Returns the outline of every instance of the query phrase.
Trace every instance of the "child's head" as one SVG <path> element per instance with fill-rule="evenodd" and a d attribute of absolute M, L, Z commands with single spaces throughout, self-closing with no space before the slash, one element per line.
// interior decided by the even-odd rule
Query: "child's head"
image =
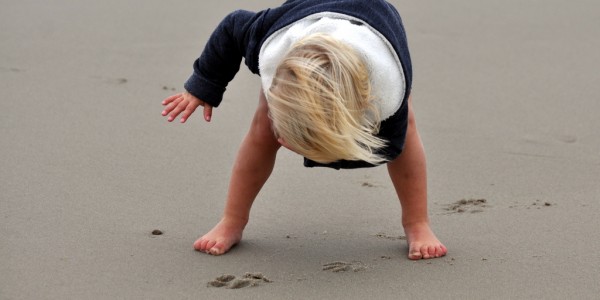
<path fill-rule="evenodd" d="M 374 164 L 382 162 L 382 158 L 374 154 L 375 150 L 385 146 L 385 142 L 373 135 L 379 130 L 379 110 L 372 105 L 371 88 L 368 70 L 364 61 L 356 51 L 344 43 L 330 36 L 323 34 L 312 34 L 295 43 L 278 67 L 270 90 L 265 92 L 269 103 L 269 110 L 275 134 L 282 139 L 296 152 L 312 160 L 322 163 L 328 163 L 339 160 L 363 160 Z"/>

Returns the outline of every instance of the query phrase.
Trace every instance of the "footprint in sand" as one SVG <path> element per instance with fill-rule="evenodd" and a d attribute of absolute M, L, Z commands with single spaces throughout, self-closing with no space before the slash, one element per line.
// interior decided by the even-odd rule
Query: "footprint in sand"
<path fill-rule="evenodd" d="M 361 186 L 363 187 L 372 188 L 376 187 L 376 185 L 372 183 L 368 182 L 363 182 Z"/>
<path fill-rule="evenodd" d="M 218 277 L 213 280 L 208 282 L 207 287 L 215 287 L 219 288 L 224 287 L 228 289 L 238 289 L 248 287 L 255 287 L 260 285 L 260 283 L 271 283 L 272 281 L 267 278 L 261 273 L 247 273 L 241 278 L 237 278 L 233 275 L 226 274 Z"/>
<path fill-rule="evenodd" d="M 123 85 L 129 82 L 130 81 L 126 78 L 121 77 L 121 78 L 112 77 L 108 77 L 96 76 L 94 75 L 89 77 L 95 80 L 99 80 L 107 84 L 119 85 Z"/>
<path fill-rule="evenodd" d="M 363 264 L 363 263 L 359 261 L 347 262 L 339 261 L 335 261 L 337 262 L 333 262 L 325 264 L 324 263 L 322 270 L 325 271 L 330 271 L 336 273 L 346 272 L 350 271 L 357 272 L 363 271 L 367 269 L 367 266 Z"/>
<path fill-rule="evenodd" d="M 406 237 L 404 236 L 392 236 L 382 232 L 377 234 L 374 236 L 381 239 L 394 240 L 406 240 Z"/>
<path fill-rule="evenodd" d="M 550 202 L 543 202 L 540 200 L 536 200 L 533 202 L 528 203 L 530 204 L 520 204 L 517 202 L 513 203 L 515 204 L 508 207 L 512 209 L 517 208 L 536 209 L 540 210 L 541 209 L 549 208 L 557 205 Z"/>
<path fill-rule="evenodd" d="M 526 209 L 535 208 L 539 209 L 546 208 L 553 206 L 553 204 L 549 202 L 545 202 L 543 203 L 539 200 L 537 200 L 531 204 L 531 205 Z"/>
<path fill-rule="evenodd" d="M 483 212 L 485 208 L 489 207 L 486 199 L 463 199 L 458 201 L 447 206 L 445 210 L 451 214 L 458 213 L 463 213 L 467 212 L 474 213 L 478 213 Z"/>

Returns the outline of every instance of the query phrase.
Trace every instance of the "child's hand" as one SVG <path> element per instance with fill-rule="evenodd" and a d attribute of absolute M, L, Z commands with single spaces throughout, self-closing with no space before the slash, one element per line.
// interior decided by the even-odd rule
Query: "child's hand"
<path fill-rule="evenodd" d="M 162 104 L 166 106 L 162 113 L 163 117 L 169 115 L 168 120 L 171 123 L 179 114 L 183 112 L 180 122 L 185 123 L 186 121 L 199 105 L 204 107 L 204 118 L 207 122 L 211 122 L 212 112 L 212 106 L 197 98 L 188 92 L 184 92 L 169 97 L 163 100 Z"/>

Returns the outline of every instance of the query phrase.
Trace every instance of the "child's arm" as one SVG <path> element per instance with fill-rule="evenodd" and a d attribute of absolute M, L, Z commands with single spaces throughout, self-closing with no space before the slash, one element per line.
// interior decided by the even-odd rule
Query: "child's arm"
<path fill-rule="evenodd" d="M 211 36 L 202 54 L 194 63 L 194 72 L 185 84 L 186 92 L 173 95 L 163 100 L 162 104 L 167 107 L 161 112 L 163 116 L 168 116 L 168 121 L 172 122 L 178 115 L 182 113 L 180 122 L 184 124 L 199 106 L 204 106 L 204 119 L 209 123 L 212 117 L 212 108 L 219 105 L 226 87 L 238 71 L 241 60 L 244 55 L 246 44 L 248 40 L 247 35 L 251 30 L 255 13 L 244 11 L 237 11 L 230 14 L 220 23 Z"/>
<path fill-rule="evenodd" d="M 218 107 L 228 84 L 235 76 L 239 70 L 242 58 L 246 59 L 246 64 L 252 65 L 257 64 L 257 57 L 259 42 L 264 35 L 261 22 L 264 12 L 255 13 L 248 11 L 238 10 L 224 18 L 211 35 L 201 55 L 193 64 L 194 71 L 184 85 L 185 89 L 199 99 L 213 107 Z M 258 71 L 251 68 L 251 72 L 258 73 Z"/>
<path fill-rule="evenodd" d="M 180 122 L 185 123 L 186 121 L 196 109 L 197 107 L 202 106 L 204 107 L 204 113 L 203 111 L 205 121 L 210 122 L 212 117 L 212 106 L 197 98 L 188 92 L 184 92 L 169 97 L 162 101 L 162 105 L 166 106 L 162 113 L 163 117 L 169 115 L 168 120 L 171 123 L 179 114 L 183 112 Z"/>

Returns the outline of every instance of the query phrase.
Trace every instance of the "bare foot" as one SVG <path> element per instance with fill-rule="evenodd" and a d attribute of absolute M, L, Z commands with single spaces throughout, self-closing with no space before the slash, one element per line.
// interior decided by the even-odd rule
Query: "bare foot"
<path fill-rule="evenodd" d="M 409 248 L 408 258 L 412 260 L 426 259 L 442 257 L 446 255 L 447 249 L 438 239 L 432 231 L 428 223 L 418 223 L 404 226 L 405 233 L 407 237 Z"/>
<path fill-rule="evenodd" d="M 231 220 L 223 218 L 212 230 L 194 242 L 194 249 L 198 251 L 205 252 L 214 255 L 221 255 L 227 252 L 236 244 L 241 240 L 243 231 L 247 222 L 236 220 Z"/>

